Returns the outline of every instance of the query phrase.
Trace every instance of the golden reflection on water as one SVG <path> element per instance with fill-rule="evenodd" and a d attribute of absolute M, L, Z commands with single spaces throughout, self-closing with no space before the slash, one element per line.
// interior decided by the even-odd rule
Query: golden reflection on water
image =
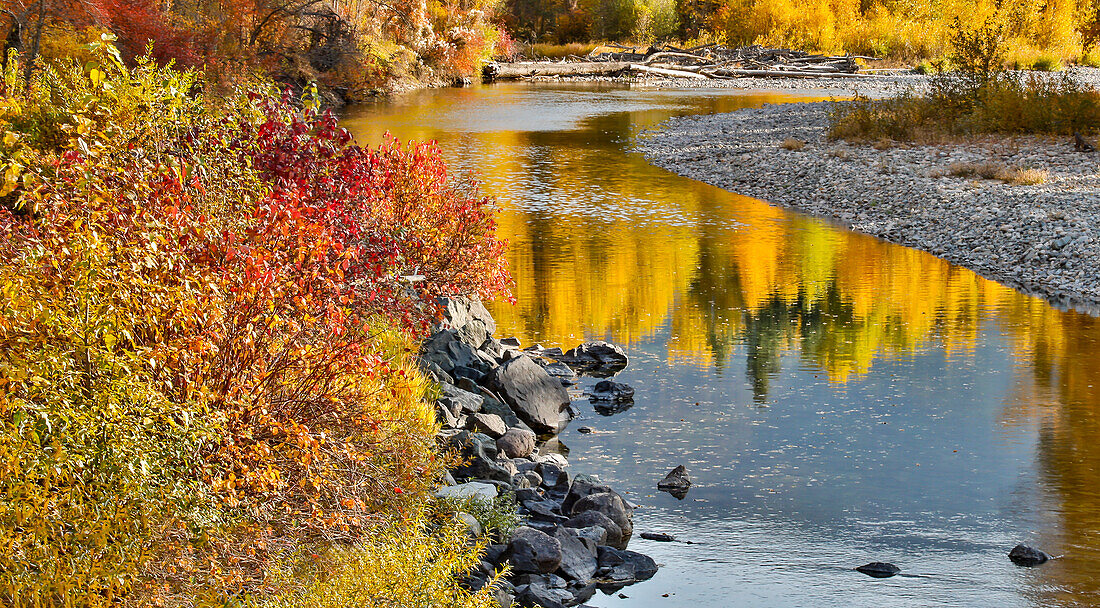
<path fill-rule="evenodd" d="M 395 104 L 357 111 L 345 121 L 363 143 L 377 143 L 387 129 L 402 139 L 438 139 L 454 166 L 480 172 L 486 190 L 501 202 L 500 231 L 512 243 L 508 251 L 518 304 L 491 306 L 502 335 L 516 335 L 524 341 L 570 347 L 585 338 L 604 338 L 628 345 L 663 337 L 669 365 L 727 366 L 736 352 L 744 352 L 755 398 L 764 401 L 781 357 L 792 354 L 840 384 L 869 373 L 877 360 L 905 358 L 936 347 L 955 359 L 971 355 L 984 330 L 1005 336 L 1021 378 L 1002 414 L 1005 426 L 1040 424 L 1040 477 L 1059 498 L 1060 529 L 1043 539 L 1073 555 L 1044 569 L 1043 600 L 1071 606 L 1075 595 L 1100 596 L 1100 535 L 1100 325 L 1094 317 L 1060 310 L 922 252 L 892 245 L 653 168 L 637 153 L 623 153 L 631 136 L 676 114 L 714 112 L 792 100 L 779 94 L 740 96 L 596 89 L 577 99 L 568 87 L 537 89 L 515 86 L 420 94 Z"/>

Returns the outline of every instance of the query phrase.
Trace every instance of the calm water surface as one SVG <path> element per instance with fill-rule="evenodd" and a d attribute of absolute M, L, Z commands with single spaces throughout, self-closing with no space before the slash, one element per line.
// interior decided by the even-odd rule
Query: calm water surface
<path fill-rule="evenodd" d="M 662 544 L 635 538 L 630 547 L 651 554 L 663 567 L 652 580 L 588 602 L 599 607 L 836 606 L 1100 606 L 1100 322 L 1086 315 L 1063 312 L 933 257 L 651 168 L 630 146 L 641 131 L 677 114 L 719 112 L 797 99 L 772 93 L 630 90 L 608 86 L 502 85 L 416 93 L 386 104 L 359 108 L 345 121 L 363 143 L 379 143 L 387 130 L 403 139 L 437 139 L 455 170 L 477 172 L 500 203 L 518 304 L 492 307 L 504 335 L 568 348 L 588 337 L 623 343 L 633 360 L 619 378 L 638 389 L 633 408 L 605 417 L 579 398 L 584 417 L 561 435 L 575 471 L 597 473 L 637 503 L 636 531 L 665 531 L 697 544 Z M 1034 570 L 1014 567 L 1005 554 L 1020 541 L 1066 557 Z M 683 462 L 697 483 L 683 501 L 653 490 L 665 472 Z M 896 562 L 907 575 L 876 581 L 850 569 L 877 560 Z M 598 430 L 588 436 L 574 431 L 583 424 Z"/>

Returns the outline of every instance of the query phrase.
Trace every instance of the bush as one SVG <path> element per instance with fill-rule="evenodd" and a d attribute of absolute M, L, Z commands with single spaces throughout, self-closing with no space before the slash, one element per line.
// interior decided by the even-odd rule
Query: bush
<path fill-rule="evenodd" d="M 202 74 L 176 71 L 143 59 L 129 70 L 107 36 L 91 47 L 95 61 L 47 66 L 25 83 L 16 61 L 8 61 L 0 104 L 0 160 L 4 177 L 0 214 L 0 454 L 6 456 L 0 480 L 0 540 L 12 549 L 0 557 L 0 602 L 19 605 L 115 605 L 120 601 L 220 602 L 257 588 L 281 548 L 338 540 L 372 551 L 371 532 L 422 507 L 443 466 L 434 444 L 435 415 L 425 397 L 431 389 L 410 360 L 417 336 L 434 317 L 440 295 L 507 293 L 508 276 L 492 216 L 494 208 L 472 182 L 450 180 L 437 148 L 388 142 L 377 149 L 364 149 L 308 96 L 302 104 L 262 86 L 215 102 L 196 93 Z"/>
<path fill-rule="evenodd" d="M 1030 68 L 1036 71 L 1052 72 L 1063 71 L 1063 66 L 1061 60 L 1053 55 L 1048 54 L 1044 54 L 1036 58 Z"/>

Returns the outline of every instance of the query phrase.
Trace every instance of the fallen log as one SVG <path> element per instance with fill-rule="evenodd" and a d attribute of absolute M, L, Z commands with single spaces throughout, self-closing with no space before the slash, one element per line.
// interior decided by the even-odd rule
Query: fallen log
<path fill-rule="evenodd" d="M 624 62 L 580 62 L 558 63 L 536 62 L 521 62 L 517 63 L 488 63 L 482 72 L 486 80 L 505 80 L 544 76 L 571 76 L 594 75 L 608 75 L 620 72 L 628 68 L 631 64 Z"/>
<path fill-rule="evenodd" d="M 776 77 L 813 78 L 860 78 L 867 79 L 886 78 L 889 76 L 874 74 L 867 74 L 840 72 L 813 71 L 805 70 L 781 70 L 775 69 L 771 70 L 757 69 L 735 69 L 727 68 L 714 71 L 714 74 L 722 76 Z"/>
<path fill-rule="evenodd" d="M 684 70 L 660 68 L 637 64 L 631 64 L 628 70 L 644 73 L 670 77 L 698 79 L 707 79 L 707 76 L 699 73 Z"/>

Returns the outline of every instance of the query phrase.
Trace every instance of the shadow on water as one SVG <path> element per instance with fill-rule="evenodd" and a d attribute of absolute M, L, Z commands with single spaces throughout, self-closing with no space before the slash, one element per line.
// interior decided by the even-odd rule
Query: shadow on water
<path fill-rule="evenodd" d="M 586 338 L 605 338 L 626 345 L 632 364 L 615 378 L 637 389 L 632 408 L 604 417 L 585 399 L 574 403 L 597 432 L 564 434 L 575 470 L 598 473 L 638 504 L 636 529 L 667 532 L 699 544 L 631 541 L 664 565 L 651 581 L 629 589 L 630 605 L 765 606 L 1100 606 L 1100 321 L 1081 313 L 1063 312 L 917 250 L 895 246 L 656 169 L 629 148 L 640 132 L 676 115 L 724 111 L 798 99 L 775 93 L 631 90 L 609 86 L 507 85 L 423 92 L 348 113 L 345 123 L 365 143 L 378 143 L 387 130 L 404 139 L 436 139 L 457 172 L 476 171 L 501 204 L 500 231 L 507 239 L 518 305 L 493 305 L 501 334 L 567 348 Z M 1032 570 L 1017 569 L 1005 555 L 1019 541 L 1068 557 Z M 656 483 L 677 464 L 685 464 L 696 484 L 682 501 L 656 490 Z M 849 569 L 869 561 L 890 561 L 903 567 L 902 575 L 876 581 Z M 620 599 L 597 596 L 591 605 L 618 606 Z"/>

